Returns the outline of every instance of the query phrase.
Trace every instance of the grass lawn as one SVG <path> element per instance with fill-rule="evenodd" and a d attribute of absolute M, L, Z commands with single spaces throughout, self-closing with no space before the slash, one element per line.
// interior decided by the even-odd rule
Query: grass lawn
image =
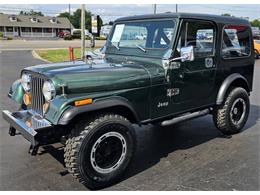
<path fill-rule="evenodd" d="M 51 62 L 60 62 L 69 61 L 69 49 L 57 49 L 53 50 L 36 50 L 36 53 L 42 58 Z M 74 58 L 76 59 L 80 59 L 80 48 L 75 48 L 74 51 Z"/>

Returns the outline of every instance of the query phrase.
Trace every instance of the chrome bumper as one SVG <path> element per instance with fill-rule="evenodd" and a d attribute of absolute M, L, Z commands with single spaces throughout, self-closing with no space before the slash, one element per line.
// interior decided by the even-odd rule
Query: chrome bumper
<path fill-rule="evenodd" d="M 39 131 L 46 128 L 50 128 L 52 126 L 50 122 L 45 119 L 42 118 L 38 115 L 34 114 L 31 112 L 27 110 L 20 111 L 12 113 L 8 110 L 4 110 L 2 113 L 4 119 L 9 123 L 11 127 L 20 132 L 24 138 L 31 142 L 32 145 L 34 146 L 38 145 L 37 137 Z"/>

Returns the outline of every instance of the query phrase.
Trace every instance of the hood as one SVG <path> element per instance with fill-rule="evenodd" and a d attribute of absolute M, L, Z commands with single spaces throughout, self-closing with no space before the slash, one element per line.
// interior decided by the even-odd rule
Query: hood
<path fill-rule="evenodd" d="M 76 62 L 48 64 L 33 66 L 25 69 L 27 70 L 39 73 L 44 75 L 51 79 L 57 88 L 62 85 L 66 85 L 66 92 L 70 94 L 73 93 L 87 93 L 92 92 L 118 90 L 122 89 L 137 88 L 146 86 L 150 85 L 150 78 L 148 73 L 144 67 L 136 65 L 118 64 L 110 64 L 103 61 L 92 65 L 87 64 L 83 62 Z"/>

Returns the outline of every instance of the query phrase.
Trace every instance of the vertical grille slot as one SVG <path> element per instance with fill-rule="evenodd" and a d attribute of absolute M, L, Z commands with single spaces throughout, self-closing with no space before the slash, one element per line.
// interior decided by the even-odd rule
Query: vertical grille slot
<path fill-rule="evenodd" d="M 32 103 L 31 107 L 33 111 L 43 116 L 43 104 L 45 103 L 45 99 L 42 93 L 42 89 L 45 79 L 40 75 L 33 73 L 31 73 L 31 89 L 32 99 Z"/>

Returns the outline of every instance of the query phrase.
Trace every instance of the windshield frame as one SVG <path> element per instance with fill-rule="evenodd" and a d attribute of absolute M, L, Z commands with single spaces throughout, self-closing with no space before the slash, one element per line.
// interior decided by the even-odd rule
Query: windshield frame
<path fill-rule="evenodd" d="M 115 22 L 112 29 L 107 41 L 108 43 L 107 47 L 108 46 L 114 47 L 112 44 L 112 37 L 113 37 L 116 25 L 124 24 L 128 23 L 132 23 L 135 22 L 135 23 L 139 22 L 142 23 L 140 22 L 161 21 L 171 21 L 174 23 L 173 30 L 173 35 L 168 46 L 169 47 L 161 48 L 155 48 L 143 47 L 146 51 L 147 52 L 152 51 L 156 51 L 160 50 L 162 51 L 166 51 L 173 48 L 173 45 L 176 38 L 177 28 L 178 28 L 177 24 L 178 24 L 177 18 L 170 17 L 172 18 L 157 18 L 149 19 L 131 20 L 125 21 Z M 136 47 L 118 46 L 121 49 L 135 49 L 140 50 Z"/>

